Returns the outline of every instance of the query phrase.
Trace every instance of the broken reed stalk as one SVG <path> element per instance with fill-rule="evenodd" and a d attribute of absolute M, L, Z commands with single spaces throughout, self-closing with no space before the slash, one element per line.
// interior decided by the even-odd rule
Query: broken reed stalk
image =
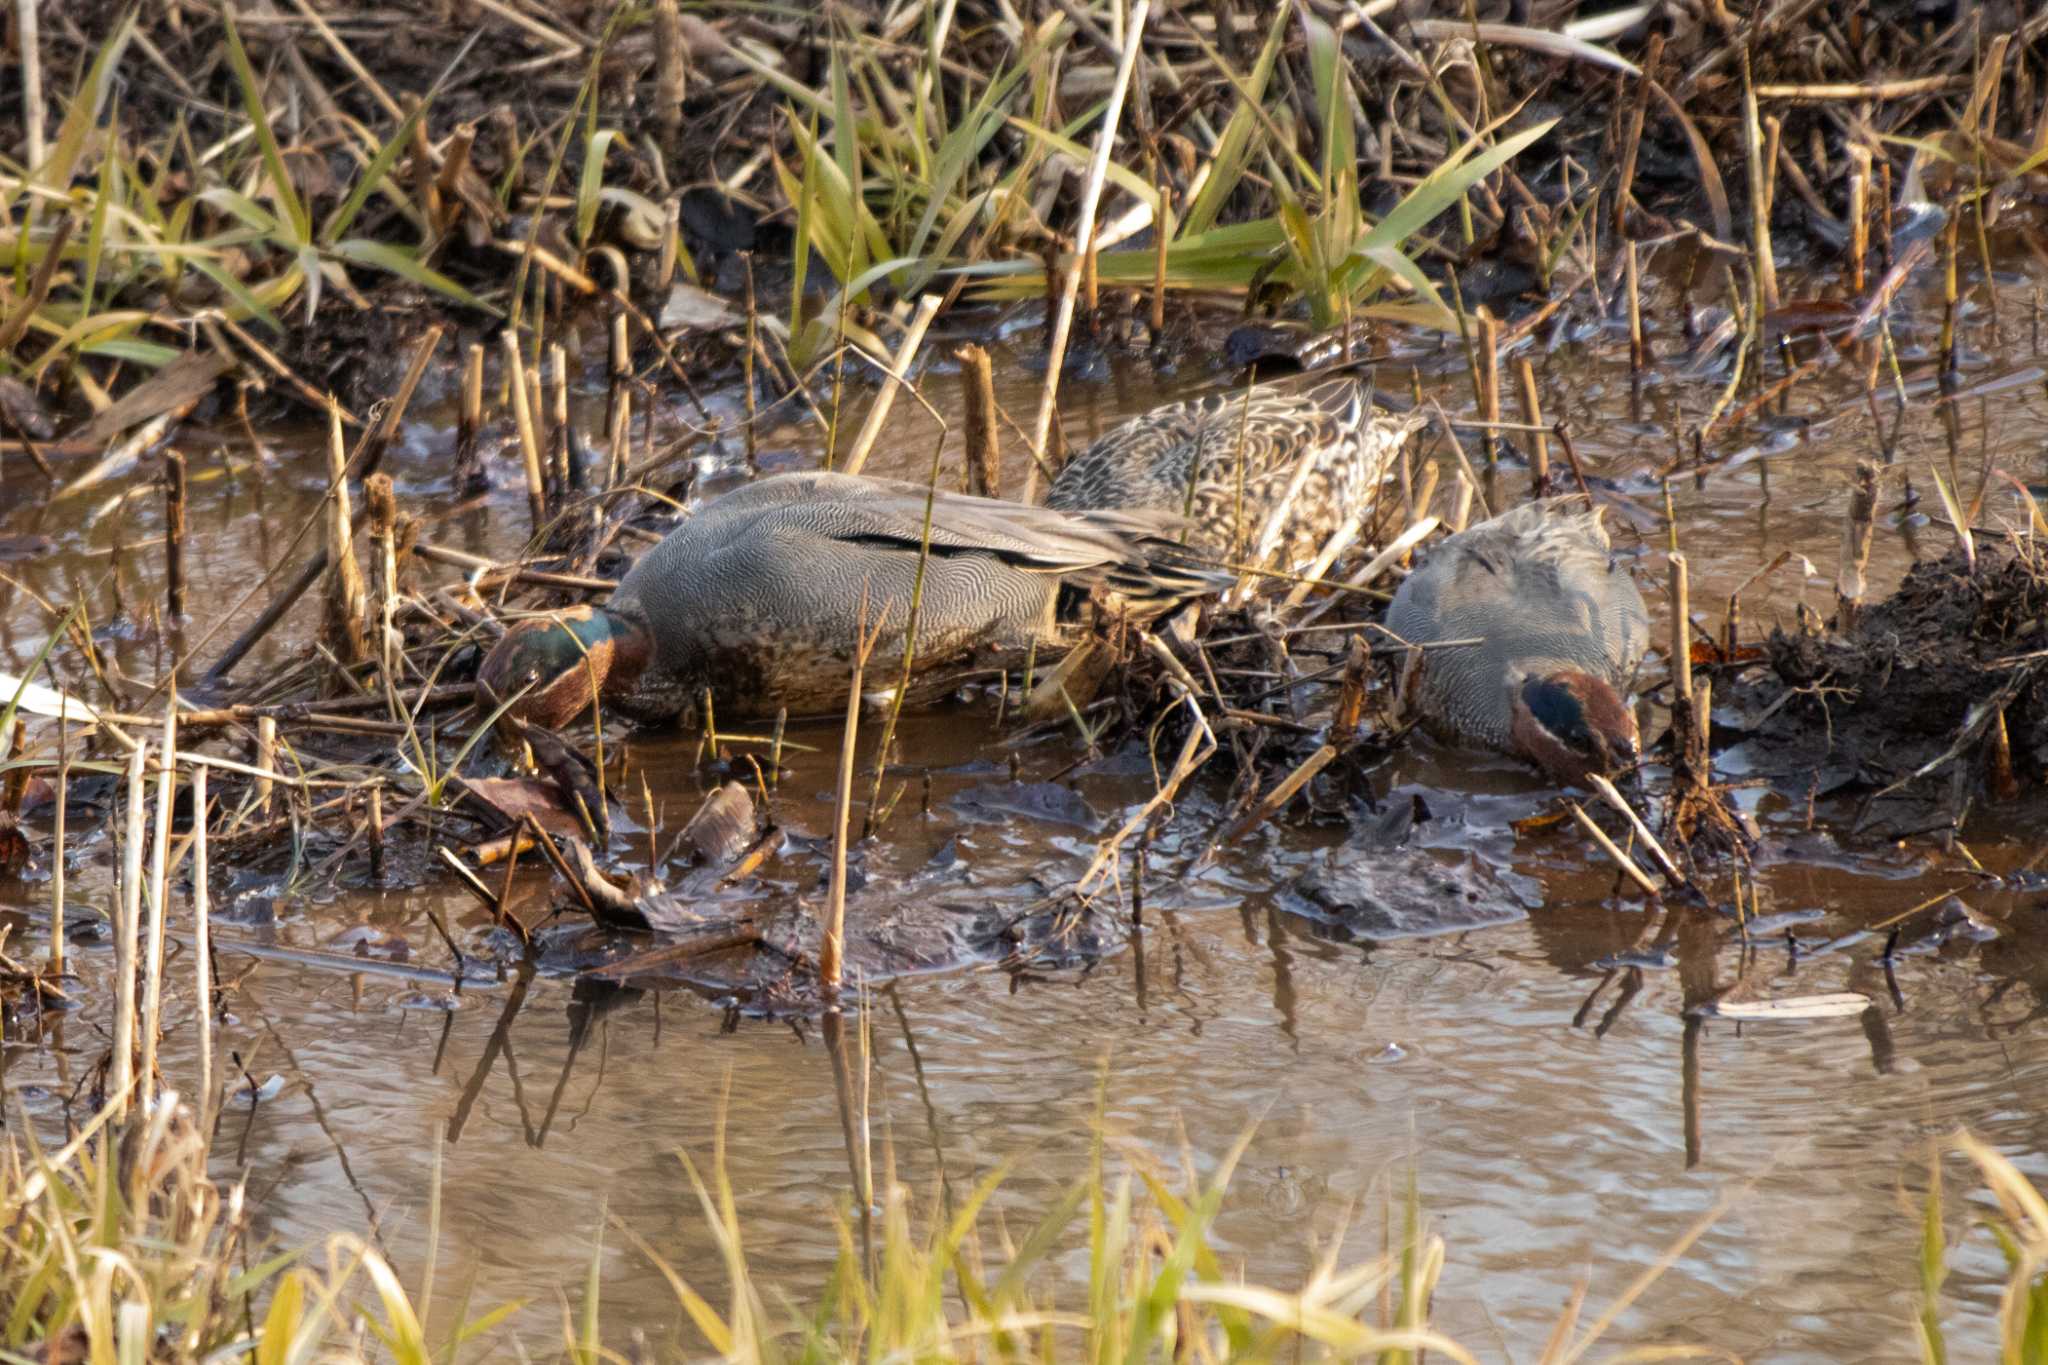
<path fill-rule="evenodd" d="M 1525 421 L 1537 430 L 1531 436 L 1530 468 L 1532 496 L 1538 500 L 1548 496 L 1550 480 L 1548 439 L 1545 431 L 1540 396 L 1531 362 L 1526 356 L 1518 356 L 1516 362 L 1519 393 Z"/>
<path fill-rule="evenodd" d="M 208 765 L 200 763 L 193 765 L 190 781 L 192 796 L 192 891 L 195 1021 L 198 1027 L 198 1056 L 199 1078 L 196 1092 L 202 1132 L 209 1132 L 213 1099 L 213 1051 L 208 824 Z"/>
<path fill-rule="evenodd" d="M 1950 211 L 1942 236 L 1943 274 L 1943 307 L 1940 341 L 1941 373 L 1945 379 L 1956 374 L 1956 347 L 1959 294 L 1958 285 L 1958 259 L 1961 210 L 1957 208 Z"/>
<path fill-rule="evenodd" d="M 371 879 L 376 882 L 383 882 L 385 875 L 384 821 L 383 813 L 382 783 L 372 784 L 368 793 L 366 830 Z"/>
<path fill-rule="evenodd" d="M 467 347 L 461 406 L 458 422 L 455 458 L 455 482 L 459 496 L 466 498 L 488 491 L 490 478 L 483 466 L 479 442 L 482 419 L 485 350 L 481 343 L 472 343 Z"/>
<path fill-rule="evenodd" d="M 1845 634 L 1854 630 L 1866 588 L 1865 572 L 1872 546 L 1877 498 L 1878 467 L 1871 461 L 1859 461 L 1843 531 L 1842 548 L 1836 588 L 1837 612 L 1836 630 Z"/>
<path fill-rule="evenodd" d="M 1690 709 L 1693 693 L 1689 625 L 1689 592 L 1687 559 L 1682 553 L 1672 552 L 1669 556 L 1669 589 L 1672 617 L 1669 663 L 1674 693 L 1674 710 L 1679 703 Z"/>
<path fill-rule="evenodd" d="M 1499 324 L 1483 304 L 1477 311 L 1478 330 L 1479 390 L 1478 397 L 1482 421 L 1496 425 L 1500 420 L 1499 341 Z M 1497 465 L 1499 436 L 1490 428 L 1481 435 L 1487 467 L 1491 472 Z"/>
<path fill-rule="evenodd" d="M 168 861 L 176 779 L 176 697 L 174 691 L 166 703 L 158 777 L 149 880 L 146 899 L 149 915 L 144 964 L 140 1078 L 144 1113 L 154 1108 L 158 1045 L 161 1029 L 164 945 L 169 906 Z"/>
<path fill-rule="evenodd" d="M 395 682 L 399 675 L 402 645 L 396 633 L 395 616 L 399 589 L 397 577 L 396 542 L 397 511 L 394 486 L 389 474 L 378 472 L 364 481 L 373 564 L 375 568 L 377 639 L 374 654 L 378 658 L 383 677 L 389 682 Z"/>
<path fill-rule="evenodd" d="M 860 472 L 892 408 L 898 391 L 915 360 L 931 321 L 943 300 L 938 294 L 921 297 L 916 311 L 895 354 L 891 359 L 889 371 L 875 397 L 854 446 L 843 467 L 843 472 L 852 475 Z"/>
<path fill-rule="evenodd" d="M 850 810 L 864 672 L 872 650 L 883 629 L 879 621 L 871 632 L 868 626 L 868 599 L 864 588 L 856 631 L 857 645 L 851 672 L 835 798 L 833 856 L 828 893 L 826 931 L 819 956 L 818 979 L 828 1001 L 836 1003 L 842 976 Z"/>
<path fill-rule="evenodd" d="M 186 461 L 181 451 L 167 448 L 164 453 L 165 524 L 166 553 L 165 568 L 167 609 L 170 617 L 175 620 L 185 615 L 186 590 L 185 553 L 187 484 Z"/>
<path fill-rule="evenodd" d="M 995 425 L 995 405 L 991 359 L 985 349 L 973 343 L 966 343 L 957 349 L 963 393 L 966 485 L 969 491 L 982 496 L 1001 496 L 1000 446 Z"/>
<path fill-rule="evenodd" d="M 565 347 L 559 342 L 549 345 L 551 437 L 554 443 L 557 485 L 566 495 L 584 490 L 585 476 L 579 450 L 571 429 L 568 394 L 568 361 Z"/>
<path fill-rule="evenodd" d="M 338 656 L 346 666 L 362 662 L 368 657 L 366 635 L 367 590 L 353 550 L 353 523 L 348 483 L 341 408 L 337 402 L 329 405 L 328 472 L 331 485 L 329 494 L 326 544 L 329 579 L 326 625 Z"/>
<path fill-rule="evenodd" d="M 274 779 L 268 775 L 277 771 L 278 733 L 276 717 L 265 715 L 258 717 L 255 766 L 265 775 L 255 779 L 254 793 L 257 818 L 268 820 L 274 813 Z"/>
<path fill-rule="evenodd" d="M 1630 344 L 1631 374 L 1639 378 L 1645 368 L 1647 360 L 1642 324 L 1638 251 L 1637 243 L 1632 240 L 1627 243 L 1625 254 L 1626 279 Z"/>
<path fill-rule="evenodd" d="M 658 293 L 665 297 L 671 287 L 678 260 L 680 241 L 680 195 L 672 195 L 663 203 L 663 236 L 657 261 L 656 284 Z"/>
<path fill-rule="evenodd" d="M 132 750 L 126 778 L 126 814 L 121 877 L 115 897 L 115 1007 L 113 1053 L 109 1074 L 110 1100 L 118 1122 L 127 1118 L 134 1084 L 134 1049 L 136 1034 L 136 1009 L 135 988 L 145 823 L 145 765 L 149 744 L 144 739 Z"/>
<path fill-rule="evenodd" d="M 1871 151 L 1860 143 L 1852 143 L 1847 150 L 1852 168 L 1849 189 L 1850 266 L 1852 294 L 1860 297 L 1866 286 L 1866 259 L 1869 235 L 1869 211 L 1868 207 L 1871 167 Z"/>
<path fill-rule="evenodd" d="M 1063 277 L 1047 352 L 1047 370 L 1030 442 L 1033 459 L 1027 467 L 1021 498 L 1026 502 L 1037 501 L 1039 468 L 1051 455 L 1048 447 L 1057 405 L 1058 388 L 1084 264 L 1093 252 L 1097 213 L 1112 151 L 1151 7 L 1151 0 L 1136 0 L 1124 29 L 1124 43 L 1091 158 L 1079 208 L 1073 258 Z"/>
<path fill-rule="evenodd" d="M 529 398 L 526 368 L 516 332 L 508 328 L 500 335 L 506 358 L 508 381 L 517 431 L 522 453 L 532 530 L 537 538 L 547 522 L 547 502 L 540 447 L 534 424 L 534 414 Z"/>
<path fill-rule="evenodd" d="M 608 331 L 606 433 L 608 465 L 605 483 L 609 489 L 624 483 L 629 454 L 631 357 L 627 315 L 622 310 L 612 314 Z"/>

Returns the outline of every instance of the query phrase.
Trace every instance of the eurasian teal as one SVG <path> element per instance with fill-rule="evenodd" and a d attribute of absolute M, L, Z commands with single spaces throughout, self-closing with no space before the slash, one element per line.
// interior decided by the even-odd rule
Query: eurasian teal
<path fill-rule="evenodd" d="M 1526 504 L 1442 541 L 1398 590 L 1385 618 L 1385 627 L 1411 645 L 1477 639 L 1480 643 L 1411 653 L 1402 691 L 1434 729 L 1452 738 L 1518 753 L 1564 783 L 1582 783 L 1589 774 L 1609 774 L 1634 763 L 1640 746 L 1637 721 L 1624 696 L 1648 645 L 1649 621 L 1642 597 L 1627 569 L 1615 560 L 1598 511 L 1572 510 L 1567 498 Z"/>

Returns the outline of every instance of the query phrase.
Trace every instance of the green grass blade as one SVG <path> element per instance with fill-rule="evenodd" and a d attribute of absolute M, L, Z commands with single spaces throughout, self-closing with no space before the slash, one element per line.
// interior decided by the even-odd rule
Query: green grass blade
<path fill-rule="evenodd" d="M 350 229 L 370 196 L 384 180 L 397 160 L 411 143 L 415 129 L 425 114 L 429 102 L 423 99 L 409 112 L 396 130 L 380 145 L 340 206 L 329 217 L 321 230 L 321 241 L 331 243 Z"/>
<path fill-rule="evenodd" d="M 391 273 L 493 317 L 503 316 L 501 310 L 487 302 L 446 276 L 422 263 L 414 254 L 400 247 L 364 239 L 352 239 L 334 244 L 329 254 L 347 262 Z"/>
<path fill-rule="evenodd" d="M 229 6 L 223 8 L 222 15 L 229 59 L 236 75 L 244 107 L 259 145 L 266 170 L 296 245 L 309 246 L 312 242 L 310 216 L 291 181 L 264 104 L 260 88 Z"/>

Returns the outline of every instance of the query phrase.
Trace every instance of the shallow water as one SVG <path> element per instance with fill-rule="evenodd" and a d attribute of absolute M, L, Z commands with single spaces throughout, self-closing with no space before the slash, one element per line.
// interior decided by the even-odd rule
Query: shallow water
<path fill-rule="evenodd" d="M 1121 1159 L 1208 1170 L 1256 1124 L 1217 1237 L 1251 1280 L 1287 1284 L 1334 1235 L 1362 1255 L 1380 1246 L 1384 1200 L 1414 1170 L 1424 1208 L 1449 1245 L 1437 1321 L 1485 1358 L 1533 1358 L 1579 1281 L 1592 1316 L 1711 1211 L 1715 1222 L 1619 1321 L 1616 1342 L 1699 1341 L 1762 1360 L 1917 1359 L 1909 1326 L 1929 1138 L 1965 1125 L 2048 1181 L 2048 899 L 1998 887 L 1928 841 L 1849 837 L 1839 809 L 1805 832 L 1804 805 L 1758 790 L 1742 796 L 1765 823 L 1759 911 L 1777 917 L 1748 968 L 1767 995 L 1862 990 L 1879 1004 L 1862 1017 L 1746 1027 L 1681 1015 L 1743 970 L 1744 944 L 1720 917 L 1642 912 L 1571 826 L 1517 837 L 1507 823 L 1548 806 L 1548 791 L 1511 764 L 1419 743 L 1373 776 L 1380 796 L 1424 793 L 1435 816 L 1417 838 L 1529 917 L 1472 934 L 1371 947 L 1333 942 L 1291 913 L 1287 885 L 1348 835 L 1294 816 L 1229 847 L 1201 877 L 1163 876 L 1215 829 L 1214 791 L 1195 791 L 1155 851 L 1143 929 L 1092 969 L 1017 976 L 987 970 L 903 977 L 869 1008 L 874 1142 L 919 1195 L 1014 1164 L 996 1202 L 1016 1228 L 1087 1167 L 1099 1119 Z M 729 1020 L 692 991 L 639 995 L 546 976 L 462 993 L 380 975 L 342 976 L 230 954 L 232 1046 L 251 1076 L 285 1081 L 257 1104 L 229 1103 L 216 1150 L 226 1172 L 244 1164 L 272 1232 L 292 1244 L 375 1218 L 404 1274 L 419 1270 L 437 1144 L 443 1167 L 442 1312 L 473 1275 L 475 1304 L 525 1299 L 529 1330 L 545 1339 L 603 1229 L 607 1338 L 677 1333 L 680 1316 L 662 1279 L 603 1219 L 618 1218 L 717 1300 L 719 1261 L 675 1152 L 706 1161 L 723 1110 L 730 1172 L 758 1273 L 807 1295 L 824 1276 L 849 1182 L 831 1061 L 816 1026 Z M 1732 465 L 1670 484 L 1701 620 L 1718 624 L 1726 594 L 1784 549 L 1806 554 L 1817 574 L 1782 570 L 1743 599 L 1748 634 L 1789 617 L 1798 596 L 1828 612 L 1848 473 L 1878 448 L 1859 377 L 1838 366 L 1709 448 Z M 934 769 L 932 815 L 911 796 L 888 826 L 850 913 L 880 918 L 914 898 L 966 903 L 1077 874 L 1094 837 L 1064 825 L 964 820 L 947 798 L 1002 777 L 1008 754 L 984 710 L 960 709 L 906 722 L 901 761 Z M 0 667 L 26 669 L 47 623 L 25 594 L 89 602 L 101 641 L 129 678 L 155 678 L 167 648 L 147 621 L 159 593 L 160 502 L 141 474 L 43 510 L 12 465 L 0 537 L 48 536 L 49 550 L 1 563 Z M 2038 485 L 2048 474 L 2048 393 L 2029 306 L 2048 269 L 2015 256 L 1996 290 L 1999 313 L 1970 312 L 1961 396 L 1943 403 L 1930 378 L 1931 321 L 1900 339 L 1911 396 L 1894 447 L 1933 507 L 1930 461 L 1974 496 L 1992 466 Z M 1548 414 L 1569 418 L 1589 473 L 1615 478 L 1653 514 L 1640 573 L 1664 638 L 1662 492 L 1646 474 L 1672 459 L 1671 431 L 1709 410 L 1722 379 L 1648 384 L 1633 415 L 1625 345 L 1610 331 L 1532 349 Z M 260 603 L 242 605 L 208 644 L 198 639 L 280 554 L 324 484 L 300 434 L 280 433 L 275 458 L 193 437 L 194 615 L 182 645 L 207 660 Z M 350 951 L 366 926 L 404 942 L 413 964 L 446 964 L 430 910 L 474 943 L 489 927 L 446 879 L 399 859 L 389 891 L 351 861 L 337 886 L 277 900 L 275 876 L 230 883 L 224 935 Z M 51 1127 L 105 1042 L 93 1007 L 5 1044 L 10 1096 Z M 1222 381 L 1197 363 L 1170 377 L 1124 359 L 1062 388 L 1071 443 L 1172 395 Z M 2000 1262 L 1982 1232 L 1965 1237 L 1967 1173 L 1952 1163 L 1951 1231 L 1962 1240 L 1945 1302 L 1956 1359 L 1990 1352 Z M 1884 935 L 1813 951 L 1952 888 L 1998 936 L 1882 960 Z M 428 403 L 391 459 L 405 505 L 424 514 L 451 506 L 446 408 Z M 672 832 L 706 791 L 693 734 L 641 734 L 626 741 Z M 825 834 L 838 731 L 806 725 L 775 811 L 791 831 Z M 515 549 L 526 513 L 506 465 L 490 505 L 429 527 L 428 538 L 491 554 Z M 2033 815 L 1979 814 L 1964 832 L 1969 854 L 1994 874 L 2039 858 Z M 1881 594 L 1917 551 L 1942 552 L 1949 532 L 1898 514 L 1888 490 L 1871 577 Z M 903 403 L 871 469 L 923 478 L 938 426 Z M 1106 830 L 1151 793 L 1150 778 L 1107 763 L 1074 779 Z M 998 353 L 999 400 L 1023 422 L 1036 394 L 1029 332 Z M 1411 357 L 1423 385 L 1456 413 L 1471 403 L 1449 350 Z M 86 833 L 72 872 L 77 902 L 105 903 L 107 843 Z M 1015 750 L 1022 777 L 1050 779 L 1081 756 L 1065 739 Z M 278 667 L 305 647 L 304 609 L 240 673 Z M 816 438 L 794 428 L 767 439 L 770 465 L 815 460 Z M 41 874 L 0 889 L 0 905 L 40 912 L 48 900 Z M 107 947 L 75 954 L 87 999 L 105 999 Z M 1680 347 L 1669 288 L 1648 313 L 1661 352 Z M 170 1076 L 191 1075 L 183 1007 L 167 1044 Z M 806 892 L 816 865 L 792 858 L 769 875 Z M 935 375 L 926 393 L 958 427 L 951 378 Z M 2008 515 L 2009 497 L 1993 485 L 1979 524 Z M 1930 279 L 1907 302 L 1929 319 Z M 621 825 L 641 850 L 637 801 Z"/>

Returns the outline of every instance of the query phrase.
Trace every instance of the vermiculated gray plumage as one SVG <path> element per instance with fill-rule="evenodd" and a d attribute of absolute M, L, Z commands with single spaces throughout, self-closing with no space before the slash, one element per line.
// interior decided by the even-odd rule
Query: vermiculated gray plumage
<path fill-rule="evenodd" d="M 720 717 L 827 713 L 844 706 L 865 596 L 867 625 L 883 624 L 865 684 L 875 690 L 896 686 L 924 536 L 928 491 L 921 485 L 831 472 L 765 478 L 716 498 L 639 559 L 615 591 L 607 610 L 648 630 L 655 654 L 623 706 L 646 719 L 676 714 L 712 688 Z M 940 491 L 931 500 L 930 544 L 918 610 L 914 664 L 924 694 L 940 694 L 954 684 L 927 674 L 985 649 L 1008 651 L 1065 644 L 1064 622 L 1055 617 L 1062 585 L 1109 588 L 1125 604 L 1163 603 L 1219 589 L 1230 579 L 1172 562 L 1171 516 L 1145 511 L 1069 512 Z"/>
<path fill-rule="evenodd" d="M 1649 617 L 1639 591 L 1625 568 L 1613 560 L 1609 539 L 1596 513 L 1568 511 L 1564 499 L 1523 505 L 1443 541 L 1399 588 L 1384 625 L 1407 642 L 1420 644 L 1480 637 L 1484 644 L 1427 651 L 1416 699 L 1425 718 L 1458 737 L 1496 747 L 1508 748 L 1511 716 L 1510 674 L 1579 671 L 1605 680 L 1623 694 L 1649 643 Z"/>
<path fill-rule="evenodd" d="M 1187 516 L 1186 544 L 1201 556 L 1232 563 L 1260 559 L 1289 572 L 1308 567 L 1336 529 L 1371 507 L 1403 444 L 1424 422 L 1419 414 L 1394 414 L 1371 405 L 1362 384 L 1341 379 L 1298 394 L 1259 387 L 1235 394 L 1218 394 L 1156 408 L 1107 432 L 1069 462 L 1050 485 L 1045 505 L 1061 509 L 1144 508 Z M 1267 554 L 1257 554 L 1276 506 L 1287 509 L 1273 528 Z"/>

